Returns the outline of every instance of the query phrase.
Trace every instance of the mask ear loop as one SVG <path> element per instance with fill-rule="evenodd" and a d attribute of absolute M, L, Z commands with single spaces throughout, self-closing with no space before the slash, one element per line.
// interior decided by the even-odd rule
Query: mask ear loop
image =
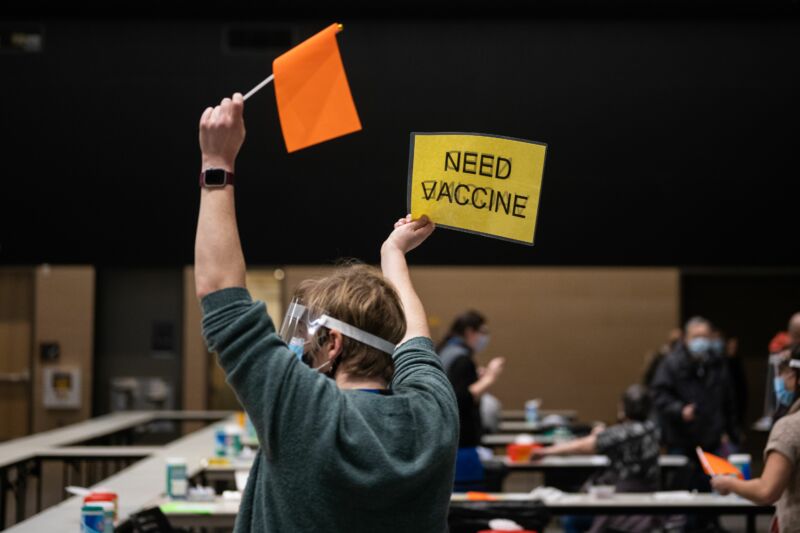
<path fill-rule="evenodd" d="M 332 359 L 330 359 L 317 367 L 311 369 L 325 374 L 329 374 L 332 378 L 334 376 L 340 360 L 341 353 Z M 326 341 L 329 334 L 327 329 L 317 330 L 322 332 L 319 336 L 315 335 L 314 342 L 318 350 Z M 332 367 L 328 370 L 323 372 L 322 369 L 329 365 Z"/>

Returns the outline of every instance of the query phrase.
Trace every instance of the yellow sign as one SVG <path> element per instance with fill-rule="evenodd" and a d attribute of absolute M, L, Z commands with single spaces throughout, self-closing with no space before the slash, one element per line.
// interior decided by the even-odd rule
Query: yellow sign
<path fill-rule="evenodd" d="M 415 219 L 425 214 L 439 226 L 532 245 L 533 241 L 545 159 L 546 144 L 492 135 L 471 133 L 411 133 L 408 192 L 409 211 Z"/>

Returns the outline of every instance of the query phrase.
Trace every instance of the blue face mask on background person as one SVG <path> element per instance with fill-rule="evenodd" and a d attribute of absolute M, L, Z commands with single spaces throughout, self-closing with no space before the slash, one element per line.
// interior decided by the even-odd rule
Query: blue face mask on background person
<path fill-rule="evenodd" d="M 786 388 L 782 377 L 774 377 L 774 387 L 777 401 L 781 404 L 785 406 L 789 406 L 793 403 L 794 399 L 795 393 L 790 391 Z"/>
<path fill-rule="evenodd" d="M 480 332 L 476 338 L 474 350 L 478 352 L 485 350 L 488 345 L 490 340 L 490 335 L 486 334 Z"/>
<path fill-rule="evenodd" d="M 697 337 L 690 340 L 687 345 L 688 349 L 692 355 L 697 356 L 706 356 L 711 348 L 711 344 L 710 340 L 706 337 Z"/>

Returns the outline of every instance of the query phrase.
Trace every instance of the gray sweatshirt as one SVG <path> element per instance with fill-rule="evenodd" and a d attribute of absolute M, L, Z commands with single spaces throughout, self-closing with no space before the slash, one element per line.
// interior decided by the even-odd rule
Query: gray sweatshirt
<path fill-rule="evenodd" d="M 216 352 L 227 379 L 253 423 L 261 444 L 242 498 L 234 532 L 445 532 L 458 438 L 458 413 L 454 394 L 429 338 L 415 337 L 398 347 L 393 355 L 396 370 L 387 396 L 359 390 L 339 390 L 334 381 L 300 363 L 277 334 L 263 302 L 253 300 L 245 288 L 227 288 L 208 294 L 202 300 L 204 336 L 210 351 Z"/>

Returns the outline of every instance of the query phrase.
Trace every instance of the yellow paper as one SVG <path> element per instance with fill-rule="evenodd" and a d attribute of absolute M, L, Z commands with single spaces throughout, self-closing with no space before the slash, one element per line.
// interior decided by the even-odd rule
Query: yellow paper
<path fill-rule="evenodd" d="M 498 136 L 472 133 L 411 133 L 408 195 L 409 211 L 415 219 L 425 214 L 440 226 L 533 245 L 546 149 L 546 144 Z"/>

